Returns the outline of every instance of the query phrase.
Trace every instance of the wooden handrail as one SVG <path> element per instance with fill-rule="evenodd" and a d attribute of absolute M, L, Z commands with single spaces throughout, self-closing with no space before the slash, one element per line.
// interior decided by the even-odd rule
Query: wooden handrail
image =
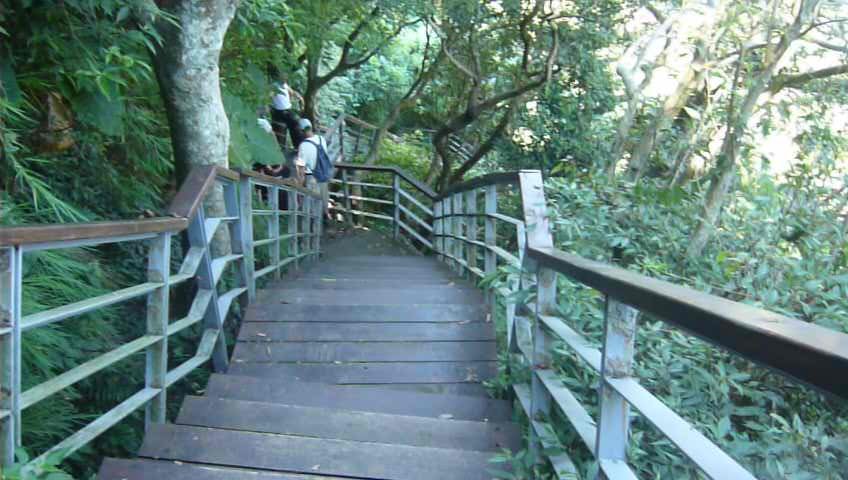
<path fill-rule="evenodd" d="M 218 173 L 218 167 L 213 165 L 194 167 L 182 184 L 177 194 L 172 201 L 168 209 L 169 213 L 177 217 L 188 218 L 192 217 L 196 211 L 200 206 L 205 195 L 214 183 Z"/>
<path fill-rule="evenodd" d="M 794 319 L 766 310 L 646 276 L 638 273 L 587 259 L 552 248 L 528 248 L 526 253 L 543 267 L 552 269 L 582 283 L 713 343 L 824 391 L 848 399 L 848 378 L 844 374 L 848 369 L 848 334 Z"/>
<path fill-rule="evenodd" d="M 517 184 L 519 180 L 519 171 L 512 171 L 510 172 L 502 172 L 483 175 L 471 179 L 451 186 L 443 192 L 436 196 L 434 200 L 441 200 L 453 194 L 460 193 L 492 185 L 511 184 Z"/>
<path fill-rule="evenodd" d="M 4 227 L 0 228 L 0 247 L 6 247 L 51 242 L 81 240 L 106 237 L 121 237 L 145 234 L 153 234 L 171 231 L 181 231 L 187 227 L 188 221 L 184 218 L 158 217 L 154 218 L 123 221 L 109 221 L 69 224 Z"/>
<path fill-rule="evenodd" d="M 315 198 L 321 197 L 316 193 L 302 187 L 292 181 L 264 175 L 245 169 L 232 170 L 213 165 L 197 166 L 192 169 L 166 211 L 171 216 L 141 219 L 62 224 L 15 226 L 0 228 L 0 247 L 64 241 L 84 240 L 96 238 L 116 238 L 134 235 L 181 231 L 188 227 L 188 222 L 195 214 L 209 190 L 214 184 L 217 177 L 236 182 L 242 177 L 250 177 L 267 184 L 275 185 L 296 191 Z"/>
<path fill-rule="evenodd" d="M 437 199 L 437 194 L 426 185 L 414 178 L 411 174 L 400 168 L 392 166 L 364 165 L 343 163 L 339 163 L 334 166 L 339 169 L 358 170 L 394 173 L 417 189 L 423 194 L 431 199 Z"/>
<path fill-rule="evenodd" d="M 320 195 L 313 191 L 305 188 L 300 185 L 295 181 L 291 179 L 285 179 L 266 175 L 250 170 L 240 168 L 236 168 L 235 171 L 242 176 L 252 178 L 261 183 L 264 184 L 277 186 L 296 191 L 305 195 L 320 199 Z"/>

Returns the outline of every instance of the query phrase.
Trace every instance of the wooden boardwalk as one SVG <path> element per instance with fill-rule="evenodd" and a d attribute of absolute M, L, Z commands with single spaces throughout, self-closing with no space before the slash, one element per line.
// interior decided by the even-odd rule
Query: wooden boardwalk
<path fill-rule="evenodd" d="M 157 479 L 268 480 L 333 478 L 419 480 L 490 480 L 491 456 L 505 448 L 518 449 L 521 439 L 508 402 L 488 398 L 482 383 L 497 372 L 494 331 L 479 291 L 432 258 L 411 255 L 375 233 L 359 233 L 325 243 L 323 260 L 302 274 L 261 289 L 243 322 L 228 373 L 212 375 L 204 396 L 187 396 L 175 424 L 152 425 L 136 460 L 106 459 L 98 479 Z"/>

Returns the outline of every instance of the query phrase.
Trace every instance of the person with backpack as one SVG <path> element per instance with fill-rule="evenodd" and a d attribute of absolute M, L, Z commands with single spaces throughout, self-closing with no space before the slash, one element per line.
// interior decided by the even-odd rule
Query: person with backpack
<path fill-rule="evenodd" d="M 328 186 L 333 174 L 333 166 L 328 154 L 326 140 L 321 136 L 316 134 L 311 122 L 307 119 L 300 119 L 299 126 L 304 133 L 304 138 L 299 147 L 296 162 L 299 177 L 304 178 L 306 187 L 321 194 L 322 202 L 322 213 L 328 216 L 329 192 Z"/>

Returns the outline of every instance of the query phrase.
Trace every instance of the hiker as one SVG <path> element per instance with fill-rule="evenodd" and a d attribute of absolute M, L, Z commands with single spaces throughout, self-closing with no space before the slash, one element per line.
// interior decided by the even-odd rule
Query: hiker
<path fill-rule="evenodd" d="M 252 170 L 267 176 L 285 179 L 289 178 L 291 174 L 290 168 L 286 165 L 266 165 L 258 163 L 253 163 Z M 281 210 L 288 210 L 288 195 L 286 191 L 280 188 L 278 199 L 278 208 Z M 256 189 L 263 204 L 268 202 L 268 189 L 265 187 L 260 185 L 256 185 Z"/>
<path fill-rule="evenodd" d="M 301 119 L 299 125 L 305 136 L 298 149 L 296 163 L 299 177 L 301 172 L 305 178 L 305 186 L 309 189 L 320 193 L 322 200 L 322 215 L 328 215 L 329 192 L 328 187 L 329 181 L 332 176 L 332 164 L 329 158 L 325 139 L 315 133 L 312 123 L 307 119 Z"/>
<path fill-rule="evenodd" d="M 279 80 L 273 83 L 271 110 L 271 114 L 272 126 L 278 143 L 285 157 L 286 149 L 286 136 L 287 130 L 290 135 L 293 147 L 297 148 L 303 137 L 298 125 L 298 117 L 293 111 L 291 98 L 294 96 L 303 104 L 303 97 L 296 91 L 289 86 L 286 74 L 279 74 Z"/>

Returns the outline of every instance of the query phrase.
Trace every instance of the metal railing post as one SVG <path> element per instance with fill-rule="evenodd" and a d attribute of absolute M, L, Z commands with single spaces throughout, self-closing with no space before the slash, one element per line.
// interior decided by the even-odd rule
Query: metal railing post
<path fill-rule="evenodd" d="M 344 144 L 345 118 L 343 114 L 342 114 L 339 120 L 338 136 L 339 142 L 339 158 L 344 159 L 345 158 L 344 153 Z"/>
<path fill-rule="evenodd" d="M 396 241 L 399 237 L 400 221 L 400 178 L 398 174 L 394 172 L 393 177 L 393 237 Z"/>
<path fill-rule="evenodd" d="M 606 298 L 604 343 L 601 352 L 601 381 L 595 455 L 598 460 L 626 461 L 626 453 L 629 434 L 629 403 L 619 393 L 609 386 L 606 380 L 630 377 L 632 370 L 638 311 L 608 296 Z"/>
<path fill-rule="evenodd" d="M 468 242 L 466 242 L 466 260 L 469 274 L 469 278 L 474 278 L 470 276 L 472 270 L 477 268 L 477 260 L 478 246 L 474 243 L 477 239 L 477 229 L 478 225 L 477 208 L 477 194 L 478 192 L 475 188 L 465 193 L 465 212 L 467 215 L 464 222 L 465 228 L 465 235 Z"/>
<path fill-rule="evenodd" d="M 247 176 L 241 176 L 239 183 L 239 206 L 238 213 L 241 230 L 241 236 L 243 244 L 243 268 L 246 279 L 248 291 L 248 297 L 249 303 L 256 299 L 256 284 L 254 276 L 255 272 L 255 259 L 252 200 L 253 200 L 253 186 L 252 179 Z"/>
<path fill-rule="evenodd" d="M 169 290 L 171 247 L 171 232 L 166 232 L 158 235 L 151 242 L 148 258 L 147 278 L 149 282 L 155 282 L 163 284 L 158 288 L 149 294 L 147 300 L 147 335 L 160 336 L 160 340 L 150 346 L 146 349 L 145 384 L 147 388 L 159 389 L 160 391 L 147 405 L 145 416 L 145 430 L 152 424 L 160 424 L 166 421 L 166 405 L 167 401 L 166 378 L 168 367 L 168 340 L 167 331 L 169 320 Z"/>
<path fill-rule="evenodd" d="M 212 268 L 210 246 L 210 240 L 205 233 L 205 216 L 203 208 L 199 208 L 189 223 L 188 230 L 190 245 L 204 248 L 203 254 L 196 274 L 198 288 L 210 291 L 210 302 L 204 313 L 203 325 L 205 329 L 216 329 L 219 333 L 213 349 L 212 357 L 214 371 L 221 373 L 226 372 L 229 363 L 223 326 L 225 312 L 219 311 L 217 287 Z"/>
<path fill-rule="evenodd" d="M 321 242 L 321 238 L 323 230 L 323 225 L 325 212 L 324 208 L 328 206 L 323 203 L 323 198 L 319 200 L 315 200 L 316 205 L 315 224 L 315 231 L 314 235 L 315 243 L 315 259 L 316 261 L 320 259 Z"/>
<path fill-rule="evenodd" d="M 453 204 L 452 197 L 448 196 L 442 199 L 443 209 L 443 229 L 444 241 L 443 250 L 448 258 L 448 264 L 452 270 L 456 271 L 457 265 L 454 255 L 453 246 L 455 240 L 453 237 Z"/>
<path fill-rule="evenodd" d="M 302 202 L 303 214 L 302 218 L 304 221 L 303 227 L 304 241 L 304 253 L 308 259 L 311 259 L 313 253 L 312 244 L 313 244 L 312 239 L 312 196 L 304 194 Z"/>
<path fill-rule="evenodd" d="M 280 231 L 279 227 L 280 223 L 279 196 L 279 187 L 275 186 L 268 186 L 269 200 L 269 205 L 272 212 L 269 216 L 270 222 L 268 226 L 269 238 L 273 239 L 271 255 L 271 262 L 274 267 L 274 280 L 280 280 L 281 274 L 279 266 L 280 262 Z"/>
<path fill-rule="evenodd" d="M 549 347 L 546 343 L 539 315 L 550 315 L 556 311 L 556 273 L 552 270 L 533 265 L 536 275 L 537 294 L 536 299 L 536 313 L 533 323 L 533 372 L 531 383 L 531 404 L 530 413 L 533 418 L 548 416 L 550 412 L 551 396 L 539 377 L 539 371 L 550 369 Z M 526 233 L 527 247 L 538 248 L 553 248 L 553 242 L 548 219 L 542 179 L 540 171 L 520 171 L 519 176 Z M 535 429 L 530 428 L 531 436 L 530 449 L 537 460 L 541 459 L 541 445 Z M 526 257 L 521 260 L 526 264 L 530 264 Z"/>
<path fill-rule="evenodd" d="M 452 195 L 453 209 L 452 233 L 455 237 L 455 241 L 453 245 L 454 249 L 453 255 L 457 260 L 457 270 L 460 275 L 464 277 L 467 273 L 467 264 L 464 258 L 464 251 L 465 247 L 464 242 L 463 228 L 464 222 L 462 217 L 463 209 L 462 193 L 456 193 Z"/>
<path fill-rule="evenodd" d="M 490 185 L 485 188 L 485 202 L 484 211 L 487 216 L 484 219 L 485 228 L 484 235 L 484 241 L 487 246 L 497 246 L 497 236 L 495 219 L 487 215 L 497 213 L 497 185 Z M 497 255 L 487 247 L 484 253 L 484 271 L 487 277 L 493 275 L 497 270 Z M 494 288 L 489 288 L 487 292 L 490 313 L 494 316 L 496 305 L 496 296 Z"/>
<path fill-rule="evenodd" d="M 434 249 L 440 261 L 444 261 L 444 254 L 443 218 L 441 218 L 443 214 L 443 204 L 441 200 L 435 200 L 433 206 L 434 217 L 433 224 L 433 240 Z"/>
<path fill-rule="evenodd" d="M 3 325 L 10 327 L 10 331 L 0 338 L 0 387 L 3 393 L 0 397 L 0 407 L 10 413 L 0 421 L 0 433 L 2 433 L 2 442 L 0 446 L 2 450 L 2 467 L 0 471 L 14 463 L 16 450 L 21 444 L 21 410 L 20 406 L 21 384 L 21 327 L 22 251 L 20 246 L 0 249 L 0 314 Z"/>
<path fill-rule="evenodd" d="M 299 270 L 299 250 L 298 223 L 299 219 L 298 214 L 298 195 L 296 190 L 291 190 L 287 192 L 288 198 L 288 215 L 287 222 L 288 234 L 292 236 L 289 239 L 289 255 L 295 257 L 293 263 L 295 270 Z"/>
<path fill-rule="evenodd" d="M 348 226 L 352 226 L 353 224 L 352 214 L 351 210 L 352 210 L 350 195 L 350 187 L 348 181 L 348 173 L 347 169 L 341 169 L 342 181 L 343 194 L 345 209 L 345 221 Z"/>

